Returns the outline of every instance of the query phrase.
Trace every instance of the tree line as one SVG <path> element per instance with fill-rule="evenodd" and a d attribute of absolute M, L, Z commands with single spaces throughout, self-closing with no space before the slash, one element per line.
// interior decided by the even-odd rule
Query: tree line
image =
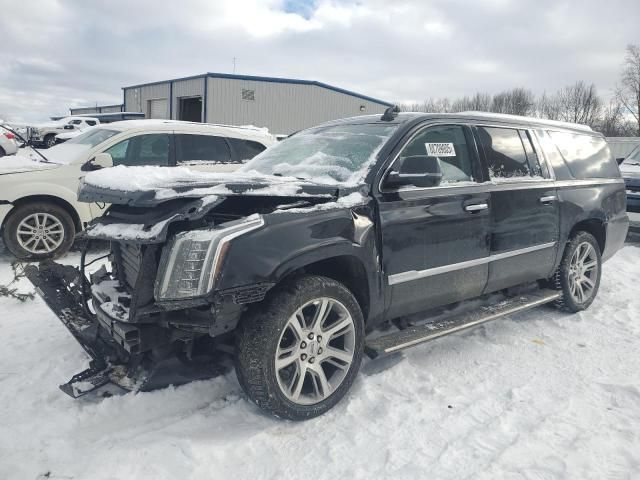
<path fill-rule="evenodd" d="M 453 99 L 447 98 L 430 98 L 420 103 L 400 104 L 401 111 L 409 111 L 443 113 L 453 113 L 467 111 L 481 111 L 528 116 L 585 124 L 607 136 L 640 136 L 640 45 L 628 45 L 619 80 L 612 98 L 607 102 L 599 95 L 595 84 L 578 81 L 557 91 L 536 96 L 531 90 L 519 87 L 492 94 L 479 92 L 473 95 Z"/>

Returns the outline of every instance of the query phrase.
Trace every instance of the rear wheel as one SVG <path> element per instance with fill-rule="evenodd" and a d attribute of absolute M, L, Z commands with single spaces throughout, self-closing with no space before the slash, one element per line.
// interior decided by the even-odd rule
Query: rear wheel
<path fill-rule="evenodd" d="M 12 212 L 4 225 L 3 238 L 6 246 L 18 259 L 31 260 L 38 260 L 57 257 L 68 251 L 73 242 L 75 234 L 75 228 L 73 220 L 67 211 L 58 205 L 41 202 L 34 202 L 18 206 Z"/>
<path fill-rule="evenodd" d="M 45 148 L 49 148 L 55 145 L 55 134 L 49 134 L 45 136 L 44 141 L 44 145 L 47 147 Z"/>
<path fill-rule="evenodd" d="M 562 261 L 552 280 L 554 287 L 563 292 L 562 298 L 556 302 L 557 306 L 565 311 L 576 312 L 583 310 L 589 307 L 597 295 L 601 276 L 601 254 L 599 245 L 595 238 L 588 232 L 580 231 L 575 234 L 566 245 Z"/>
<path fill-rule="evenodd" d="M 0 148 L 0 158 L 5 156 L 6 154 L 5 150 L 1 147 Z"/>
<path fill-rule="evenodd" d="M 278 417 L 294 420 L 304 420 L 323 414 L 339 402 L 349 389 L 358 372 L 363 353 L 364 322 L 359 305 L 349 290 L 337 281 L 320 276 L 305 276 L 274 292 L 266 302 L 249 312 L 242 320 L 237 333 L 236 356 L 236 370 L 240 384 L 251 400 L 264 410 Z"/>

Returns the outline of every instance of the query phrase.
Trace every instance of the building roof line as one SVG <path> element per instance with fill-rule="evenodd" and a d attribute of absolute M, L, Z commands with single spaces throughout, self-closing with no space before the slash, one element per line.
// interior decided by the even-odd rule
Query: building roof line
<path fill-rule="evenodd" d="M 208 73 L 197 75 L 177 78 L 165 80 L 122 87 L 123 90 L 180 81 L 191 80 L 206 77 L 253 81 L 307 85 L 311 85 L 345 94 L 386 106 L 390 106 L 394 104 L 355 92 L 330 85 L 319 81 L 285 78 L 276 77 L 256 76 L 207 72 Z"/>

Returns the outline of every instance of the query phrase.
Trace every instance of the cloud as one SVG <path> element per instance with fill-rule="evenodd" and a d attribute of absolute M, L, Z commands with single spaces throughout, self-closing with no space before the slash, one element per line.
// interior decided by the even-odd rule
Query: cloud
<path fill-rule="evenodd" d="M 608 94 L 616 83 L 626 44 L 637 41 L 637 20 L 640 16 L 640 3 L 635 0 L 620 0 L 615 7 L 597 0 L 480 0 L 472 2 L 465 0 L 230 0 L 226 1 L 184 0 L 178 3 L 153 0 L 90 2 L 79 0 L 0 0 L 2 43 L 0 50 L 0 115 L 36 120 L 68 111 L 69 106 L 122 102 L 122 86 L 202 73 L 208 71 L 231 72 L 235 56 L 238 73 L 318 80 L 386 100 L 420 101 L 428 97 L 470 95 L 478 91 L 495 92 L 520 85 L 538 92 L 554 90 L 577 80 L 596 83 L 601 93 Z"/>

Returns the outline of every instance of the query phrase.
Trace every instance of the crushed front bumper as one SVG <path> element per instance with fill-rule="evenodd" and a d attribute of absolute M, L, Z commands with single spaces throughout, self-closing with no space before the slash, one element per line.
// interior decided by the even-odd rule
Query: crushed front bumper
<path fill-rule="evenodd" d="M 75 398 L 79 397 L 109 383 L 114 384 L 127 390 L 146 391 L 208 378 L 222 373 L 227 369 L 222 365 L 216 366 L 209 364 L 186 362 L 177 356 L 175 351 L 168 348 L 160 355 L 137 354 L 126 346 L 136 345 L 136 340 L 125 341 L 127 324 L 107 317 L 104 312 L 100 312 L 100 318 L 90 311 L 87 305 L 83 289 L 88 290 L 88 281 L 78 268 L 47 261 L 38 266 L 30 265 L 25 268 L 25 274 L 34 286 L 38 294 L 66 327 L 90 357 L 89 368 L 75 375 L 66 383 L 60 386 L 62 391 Z M 114 335 L 114 327 L 122 330 L 120 335 Z M 119 339 L 123 340 L 122 344 L 117 343 Z"/>

